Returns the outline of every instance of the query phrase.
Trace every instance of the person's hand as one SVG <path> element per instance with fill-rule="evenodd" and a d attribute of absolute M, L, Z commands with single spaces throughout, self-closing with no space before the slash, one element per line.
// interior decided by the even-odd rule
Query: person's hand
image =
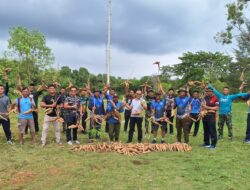
<path fill-rule="evenodd" d="M 93 108 L 92 106 L 92 111 L 96 110 L 96 109 L 95 105 Z"/>
<path fill-rule="evenodd" d="M 54 103 L 50 106 L 53 108 L 55 108 L 57 105 L 57 103 Z"/>

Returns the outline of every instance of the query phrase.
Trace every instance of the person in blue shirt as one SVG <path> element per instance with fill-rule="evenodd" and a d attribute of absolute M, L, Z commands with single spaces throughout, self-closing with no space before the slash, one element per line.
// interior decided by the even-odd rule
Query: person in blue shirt
<path fill-rule="evenodd" d="M 218 125 L 219 139 L 223 139 L 223 129 L 225 121 L 228 128 L 228 136 L 229 140 L 232 140 L 233 136 L 232 127 L 232 116 L 231 112 L 232 106 L 232 102 L 240 97 L 243 97 L 248 95 L 248 93 L 229 94 L 229 87 L 224 87 L 223 89 L 223 93 L 221 93 L 212 86 L 214 85 L 209 84 L 208 87 L 211 87 L 209 88 L 213 89 L 214 93 L 217 97 L 218 98 L 220 107 L 219 108 L 219 118 Z"/>
<path fill-rule="evenodd" d="M 93 114 L 95 114 L 101 117 L 105 114 L 104 106 L 104 102 L 102 97 L 101 96 L 101 92 L 100 90 L 96 90 L 93 92 L 94 94 L 90 99 L 88 107 L 91 112 L 91 116 Z M 95 122 L 96 121 L 91 121 L 90 129 L 89 134 L 89 142 L 92 143 L 94 139 L 94 138 L 99 139 L 100 137 L 100 133 L 99 133 L 101 129 L 101 125 L 100 124 Z M 94 130 L 96 130 L 95 133 L 94 135 Z"/>
<path fill-rule="evenodd" d="M 165 99 L 162 99 L 161 95 L 162 94 L 157 92 L 156 94 L 155 92 L 155 100 L 151 102 L 152 116 L 153 114 L 154 121 L 155 121 L 161 125 L 161 134 L 162 138 L 161 143 L 165 143 L 165 136 L 167 132 L 167 126 L 165 121 L 164 120 L 166 108 L 166 103 Z M 155 124 L 157 123 L 152 123 L 153 133 L 153 135 L 154 137 L 152 142 L 153 144 L 157 142 L 157 136 L 159 125 Z"/>
<path fill-rule="evenodd" d="M 174 104 L 174 108 L 177 109 L 176 120 L 177 137 L 177 141 L 180 142 L 181 142 L 182 134 L 182 130 L 184 134 L 184 142 L 188 144 L 189 142 L 189 124 L 190 120 L 188 116 L 189 115 L 188 111 L 189 99 L 189 95 L 188 97 L 187 92 L 185 89 L 181 88 L 178 92 L 178 96 L 175 100 Z"/>
<path fill-rule="evenodd" d="M 200 91 L 196 90 L 194 92 L 193 90 L 192 96 L 189 100 L 189 113 L 190 111 L 189 117 L 194 118 L 192 119 L 196 120 L 200 117 L 199 116 L 201 108 L 201 99 L 199 97 L 199 92 Z M 190 120 L 189 129 L 189 133 L 191 132 L 192 126 L 194 122 L 195 126 L 193 136 L 196 137 L 199 129 L 200 120 L 199 120 L 195 122 L 191 119 Z"/>
<path fill-rule="evenodd" d="M 115 93 L 115 90 L 110 88 L 109 84 L 108 86 L 107 84 L 105 87 L 104 85 L 103 96 L 104 94 L 103 99 L 104 97 L 107 101 L 107 105 L 109 105 L 111 100 L 112 101 L 113 101 L 113 97 Z M 109 131 L 109 124 L 110 123 L 106 122 L 105 127 L 105 132 L 108 133 Z"/>
<path fill-rule="evenodd" d="M 119 137 L 121 125 L 121 117 L 120 112 L 121 114 L 124 110 L 123 109 L 123 103 L 119 101 L 119 97 L 116 93 L 115 95 L 114 93 L 113 100 L 113 102 L 111 99 L 109 104 L 108 104 L 106 109 L 107 121 L 109 125 L 109 137 L 111 142 L 113 142 L 114 139 L 117 143 L 119 141 Z"/>
<path fill-rule="evenodd" d="M 29 126 L 32 139 L 32 142 L 35 143 L 35 128 L 34 124 L 33 115 L 32 113 L 36 106 L 34 101 L 33 98 L 29 97 L 29 95 L 30 93 L 28 88 L 26 87 L 25 86 L 22 90 L 22 97 L 16 99 L 15 103 L 11 106 L 17 106 L 18 112 L 18 125 L 20 133 L 20 144 L 24 144 L 24 140 L 23 138 L 25 131 L 26 126 Z"/>

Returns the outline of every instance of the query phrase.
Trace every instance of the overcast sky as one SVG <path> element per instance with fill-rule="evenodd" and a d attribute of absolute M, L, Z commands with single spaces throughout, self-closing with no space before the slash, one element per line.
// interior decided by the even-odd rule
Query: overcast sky
<path fill-rule="evenodd" d="M 162 65 L 167 65 L 179 63 L 178 57 L 183 53 L 189 51 L 220 51 L 230 53 L 231 49 L 216 43 L 213 38 L 217 32 L 225 29 L 226 15 L 226 11 L 225 4 L 232 1 L 228 0 L 112 0 L 111 68 L 111 75 L 120 76 L 125 78 L 138 77 L 153 74 L 157 72 L 156 67 L 151 64 L 156 60 L 160 60 Z M 72 68 L 86 67 L 92 74 L 105 73 L 105 58 L 107 35 L 107 0 L 0 0 L 0 51 L 1 53 L 7 48 L 8 32 L 10 27 L 19 25 L 27 27 L 31 29 L 38 29 L 46 35 L 48 45 L 52 50 L 55 56 L 55 64 L 61 66 L 66 65 Z"/>

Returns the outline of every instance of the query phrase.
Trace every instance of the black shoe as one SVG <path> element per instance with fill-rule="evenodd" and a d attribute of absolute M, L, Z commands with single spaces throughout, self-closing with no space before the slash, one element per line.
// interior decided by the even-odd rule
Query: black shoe
<path fill-rule="evenodd" d="M 138 140 L 138 143 L 142 143 L 142 141 L 140 140 Z"/>
<path fill-rule="evenodd" d="M 161 140 L 161 144 L 165 144 L 165 140 Z"/>
<path fill-rule="evenodd" d="M 133 142 L 129 140 L 125 143 L 130 143 Z"/>
<path fill-rule="evenodd" d="M 157 142 L 158 141 L 154 140 L 153 139 L 152 144 L 156 144 Z"/>

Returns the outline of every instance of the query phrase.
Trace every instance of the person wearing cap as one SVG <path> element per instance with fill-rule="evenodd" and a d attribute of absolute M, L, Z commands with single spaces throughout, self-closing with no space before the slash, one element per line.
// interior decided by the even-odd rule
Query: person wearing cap
<path fill-rule="evenodd" d="M 188 144 L 189 142 L 189 124 L 190 120 L 188 116 L 189 114 L 188 110 L 189 100 L 189 96 L 187 95 L 187 91 L 184 89 L 182 88 L 178 90 L 178 96 L 175 100 L 174 104 L 174 108 L 177 109 L 176 120 L 177 137 L 177 141 L 180 142 L 181 142 L 182 135 L 182 131 L 184 134 L 184 142 Z"/>
<path fill-rule="evenodd" d="M 135 129 L 135 125 L 137 125 L 138 137 L 138 143 L 141 143 L 142 139 L 142 132 L 143 110 L 146 110 L 147 108 L 147 106 L 145 100 L 142 99 L 142 92 L 141 90 L 137 90 L 136 93 L 136 98 L 132 100 L 132 102 L 129 108 L 131 110 L 130 123 L 129 130 L 128 139 L 127 143 L 131 143 L 133 139 L 134 129 Z"/>
<path fill-rule="evenodd" d="M 207 88 L 206 90 L 206 94 L 204 98 L 204 102 L 202 104 L 202 109 L 206 109 L 207 110 L 207 114 L 202 118 L 204 133 L 204 140 L 203 147 L 212 148 L 212 149 L 216 147 L 217 143 L 217 139 L 216 122 L 216 113 L 219 109 L 219 102 L 217 98 L 214 94 L 212 89 L 211 88 Z"/>
<path fill-rule="evenodd" d="M 152 110 L 152 114 L 154 121 L 158 123 L 157 125 L 156 123 L 152 123 L 153 135 L 154 137 L 152 142 L 153 144 L 157 142 L 157 135 L 159 126 L 158 124 L 162 125 L 161 126 L 161 137 L 162 135 L 161 143 L 165 143 L 165 135 L 167 132 L 167 128 L 166 123 L 164 120 L 165 113 L 166 103 L 165 99 L 162 99 L 161 93 L 157 92 L 156 94 L 155 92 L 155 99 L 152 103 L 151 106 Z"/>
<path fill-rule="evenodd" d="M 107 120 L 107 121 L 109 125 L 109 137 L 111 142 L 113 142 L 115 140 L 117 142 L 119 141 L 119 137 L 121 124 L 121 119 L 120 112 L 121 114 L 124 110 L 123 109 L 123 103 L 119 101 L 119 97 L 116 93 L 115 95 L 114 93 L 113 100 L 114 101 L 110 100 L 110 104 L 108 104 L 106 110 L 106 114 L 108 115 Z"/>
<path fill-rule="evenodd" d="M 101 91 L 96 89 L 93 93 L 94 93 L 92 97 L 90 99 L 88 107 L 91 112 L 90 114 L 95 114 L 101 117 L 105 114 L 104 106 L 104 102 L 102 97 L 101 96 Z M 101 124 L 100 124 L 96 122 L 91 120 L 91 123 L 89 133 L 89 143 L 92 143 L 94 139 L 94 138 L 99 139 L 100 137 Z"/>
<path fill-rule="evenodd" d="M 201 109 L 201 99 L 199 97 L 199 92 L 198 90 L 194 90 L 192 94 L 192 97 L 190 97 L 189 102 L 189 113 L 190 111 L 189 117 L 194 118 L 192 119 L 197 120 L 199 117 Z M 193 136 L 196 137 L 198 133 L 199 128 L 200 120 L 196 121 L 193 121 L 191 118 L 190 120 L 189 129 L 189 133 L 191 133 L 191 131 L 193 123 L 194 123 L 195 127 L 194 129 Z"/>
<path fill-rule="evenodd" d="M 151 89 L 149 89 L 147 93 L 145 98 L 147 106 L 147 108 L 145 112 L 145 134 L 149 134 L 148 133 L 153 131 L 151 130 L 152 131 L 148 131 L 150 123 L 149 120 L 151 116 L 152 112 L 151 106 L 153 101 L 155 100 L 154 91 Z"/>
<path fill-rule="evenodd" d="M 232 116 L 231 112 L 232 108 L 232 102 L 240 97 L 243 97 L 248 95 L 248 93 L 229 94 L 229 87 L 224 87 L 223 89 L 223 93 L 221 93 L 217 90 L 214 88 L 212 84 L 209 84 L 208 87 L 212 88 L 219 101 L 220 106 L 219 109 L 219 118 L 218 125 L 219 139 L 223 139 L 223 129 L 225 121 L 228 128 L 228 139 L 231 140 L 232 140 L 233 136 L 233 132 L 232 127 L 233 129 L 232 120 Z"/>
<path fill-rule="evenodd" d="M 82 126 L 84 130 L 85 131 L 82 131 L 83 134 L 87 134 L 87 125 L 85 120 L 86 120 L 88 116 L 88 112 L 87 111 L 89 98 L 87 94 L 87 90 L 85 89 L 80 89 L 79 93 L 80 95 L 80 100 L 82 107 Z"/>

